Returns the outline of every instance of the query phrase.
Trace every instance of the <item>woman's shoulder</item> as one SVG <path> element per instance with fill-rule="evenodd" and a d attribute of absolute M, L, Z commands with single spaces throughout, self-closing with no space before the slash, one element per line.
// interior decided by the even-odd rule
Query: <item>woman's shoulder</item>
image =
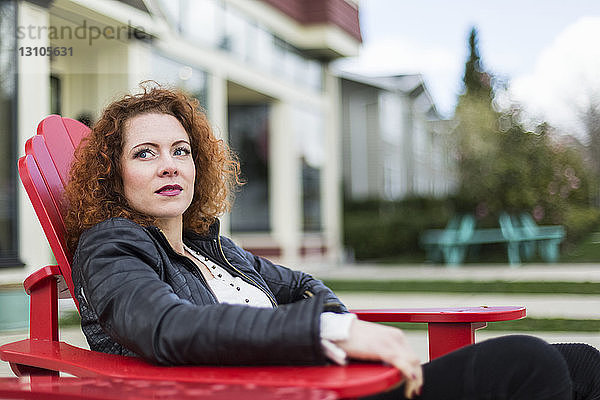
<path fill-rule="evenodd" d="M 141 257 L 148 257 L 155 260 L 160 254 L 159 245 L 156 239 L 150 231 L 150 229 L 125 218 L 110 218 L 95 225 L 83 232 L 80 238 L 74 255 L 74 259 L 87 258 L 93 255 L 104 254 L 104 253 L 113 255 L 118 254 L 136 254 Z"/>
<path fill-rule="evenodd" d="M 113 228 L 128 227 L 134 229 L 144 229 L 143 226 L 129 219 L 120 217 L 114 217 L 102 221 L 94 225 L 87 230 L 86 231 L 100 230 Z"/>
<path fill-rule="evenodd" d="M 105 235 L 111 238 L 122 238 L 126 240 L 132 236 L 138 237 L 141 236 L 148 236 L 147 228 L 131 220 L 124 218 L 116 217 L 114 218 L 107 219 L 94 225 L 83 232 L 80 238 L 80 242 L 92 237 L 96 238 Z"/>

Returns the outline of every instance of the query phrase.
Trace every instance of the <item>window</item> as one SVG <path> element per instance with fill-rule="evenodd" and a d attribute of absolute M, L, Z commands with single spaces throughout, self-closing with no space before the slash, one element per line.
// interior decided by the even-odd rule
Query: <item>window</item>
<path fill-rule="evenodd" d="M 0 6 L 0 266 L 6 266 L 13 267 L 22 264 L 18 259 L 17 190 L 18 183 L 16 170 L 17 142 L 16 109 L 17 93 L 16 80 L 17 76 L 16 71 L 17 66 L 16 53 L 16 1 L 1 1 Z"/>
<path fill-rule="evenodd" d="M 324 120 L 321 113 L 309 108 L 296 107 L 294 111 L 294 123 L 295 135 L 297 142 L 297 147 L 300 151 L 300 159 L 302 171 L 302 199 L 303 221 L 303 230 L 307 232 L 319 231 L 322 229 L 321 204 L 321 175 L 325 157 L 324 146 Z"/>
<path fill-rule="evenodd" d="M 223 5 L 219 2 L 212 0 L 195 0 L 187 4 L 189 8 L 185 13 L 185 32 L 189 38 L 207 45 L 211 47 L 216 47 L 223 44 L 223 39 L 224 35 L 223 28 L 224 12 Z"/>
<path fill-rule="evenodd" d="M 256 19 L 246 14 L 237 7 L 223 0 L 159 0 L 158 3 L 163 13 L 173 29 L 192 44 L 206 46 L 221 50 L 239 61 L 246 62 L 251 68 L 255 67 L 289 81 L 303 88 L 308 88 L 317 92 L 323 90 L 323 63 L 311 57 L 286 41 L 276 36 L 270 29 L 263 25 Z"/>
<path fill-rule="evenodd" d="M 221 48 L 230 52 L 243 60 L 245 59 L 248 51 L 246 39 L 249 38 L 248 32 L 250 28 L 247 20 L 239 13 L 235 9 L 227 8 L 225 14 L 225 34 L 223 42 L 220 45 Z"/>
<path fill-rule="evenodd" d="M 228 121 L 230 146 L 238 155 L 240 160 L 242 175 L 246 182 L 240 192 L 236 193 L 234 206 L 231 215 L 231 227 L 233 232 L 264 232 L 270 230 L 269 201 L 268 139 L 269 135 L 268 125 L 269 119 L 268 113 L 269 109 L 267 104 L 253 104 L 251 105 L 230 105 L 228 109 Z"/>
<path fill-rule="evenodd" d="M 178 32 L 182 32 L 182 24 L 181 17 L 182 13 L 181 6 L 182 6 L 180 1 L 166 0 L 160 0 L 159 3 L 164 14 Z"/>
<path fill-rule="evenodd" d="M 61 93 L 61 81 L 59 77 L 51 74 L 50 79 L 50 110 L 51 114 L 55 114 L 62 115 L 61 108 L 62 110 Z"/>

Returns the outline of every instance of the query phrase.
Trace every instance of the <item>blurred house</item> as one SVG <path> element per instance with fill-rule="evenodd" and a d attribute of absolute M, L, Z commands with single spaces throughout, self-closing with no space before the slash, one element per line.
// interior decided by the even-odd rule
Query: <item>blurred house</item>
<path fill-rule="evenodd" d="M 329 62 L 340 57 L 356 55 L 361 41 L 356 0 L 46 0 L 0 1 L 0 100 L 0 106 L 0 265 L 25 268 L 5 269 L 5 278 L 11 272 L 20 278 L 33 269 L 51 263 L 51 254 L 36 217 L 16 176 L 16 158 L 23 153 L 25 140 L 34 134 L 38 122 L 51 112 L 93 123 L 104 106 L 126 92 L 138 89 L 140 81 L 152 79 L 164 84 L 183 88 L 200 100 L 216 130 L 239 153 L 247 183 L 238 195 L 233 213 L 224 217 L 224 230 L 245 247 L 288 263 L 310 256 L 338 259 L 340 252 L 340 96 L 339 79 L 329 71 Z"/>
<path fill-rule="evenodd" d="M 441 197 L 453 193 L 457 186 L 456 161 L 452 139 L 453 122 L 443 119 L 438 113 L 421 75 L 405 75 L 382 77 L 368 77 L 346 73 L 341 73 L 342 96 L 343 168 L 344 197 L 353 200 L 376 199 L 397 200 L 412 196 L 424 196 Z"/>

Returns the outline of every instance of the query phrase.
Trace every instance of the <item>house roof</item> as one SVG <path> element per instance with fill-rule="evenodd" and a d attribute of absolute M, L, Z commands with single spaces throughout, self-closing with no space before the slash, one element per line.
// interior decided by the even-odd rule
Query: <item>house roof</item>
<path fill-rule="evenodd" d="M 410 98 L 421 111 L 426 113 L 428 118 L 434 120 L 443 119 L 438 112 L 432 97 L 429 92 L 423 77 L 421 74 L 404 74 L 388 76 L 367 76 L 346 72 L 339 72 L 338 75 L 341 79 L 373 87 L 382 90 L 398 93 Z"/>

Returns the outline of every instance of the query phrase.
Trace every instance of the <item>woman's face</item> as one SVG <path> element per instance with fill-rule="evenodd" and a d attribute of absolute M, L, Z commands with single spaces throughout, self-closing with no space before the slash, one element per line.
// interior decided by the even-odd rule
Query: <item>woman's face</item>
<path fill-rule="evenodd" d="M 189 137 L 184 128 L 176 118 L 167 114 L 150 113 L 136 116 L 128 120 L 125 125 L 124 136 L 124 142 L 121 158 L 121 170 L 124 194 L 131 207 L 137 211 L 158 219 L 158 221 L 181 217 L 191 203 L 194 194 L 195 166 L 192 156 Z"/>

